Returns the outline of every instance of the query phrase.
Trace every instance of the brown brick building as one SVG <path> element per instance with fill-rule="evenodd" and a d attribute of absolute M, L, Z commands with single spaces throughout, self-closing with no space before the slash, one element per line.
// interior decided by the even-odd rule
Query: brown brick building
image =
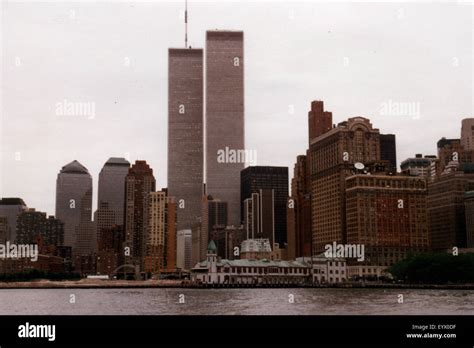
<path fill-rule="evenodd" d="M 288 259 L 295 259 L 296 257 L 311 256 L 311 245 L 312 241 L 311 226 L 311 190 L 309 150 L 306 155 L 302 155 L 298 156 L 294 168 L 293 177 L 291 183 L 291 193 L 290 200 L 287 206 L 288 236 Z"/>
<path fill-rule="evenodd" d="M 466 238 L 467 244 L 467 248 L 474 248 L 474 191 L 469 191 L 465 193 L 464 200 L 465 206 L 466 228 L 467 235 Z"/>
<path fill-rule="evenodd" d="M 431 247 L 435 250 L 443 250 L 450 249 L 454 247 L 463 248 L 467 246 L 466 218 L 465 213 L 465 193 L 474 189 L 474 174 L 467 174 L 463 172 L 453 172 L 439 177 L 428 185 L 428 212 Z"/>
<path fill-rule="evenodd" d="M 383 266 L 389 266 L 407 256 L 408 253 L 425 251 L 429 250 L 429 242 L 426 205 L 427 190 L 425 178 L 402 176 L 376 175 L 356 175 L 346 178 L 346 227 L 348 244 L 365 244 L 365 264 Z"/>
<path fill-rule="evenodd" d="M 153 175 L 153 171 L 145 161 L 136 161 L 129 170 L 125 180 L 125 214 L 124 218 L 125 242 L 125 247 L 129 248 L 130 256 L 127 256 L 125 262 L 128 264 L 140 264 L 142 269 L 144 266 L 143 262 L 146 249 L 146 243 L 147 223 L 146 219 L 148 206 L 148 194 L 155 191 L 155 179 Z"/>
<path fill-rule="evenodd" d="M 380 132 L 372 126 L 369 120 L 363 117 L 354 117 L 340 123 L 336 127 L 312 140 L 310 148 L 311 156 L 311 198 L 313 249 L 314 254 L 322 252 L 326 244 L 346 242 L 345 179 L 355 173 L 354 163 L 360 162 L 366 166 L 380 161 Z"/>

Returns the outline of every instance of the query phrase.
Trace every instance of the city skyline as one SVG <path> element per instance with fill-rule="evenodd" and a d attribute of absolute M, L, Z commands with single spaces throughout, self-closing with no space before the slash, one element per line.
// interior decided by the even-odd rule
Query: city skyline
<path fill-rule="evenodd" d="M 472 68 L 462 64 L 473 57 L 466 49 L 456 50 L 464 42 L 446 43 L 444 52 L 431 62 L 425 58 L 415 59 L 412 46 L 398 57 L 402 64 L 392 60 L 393 72 L 373 57 L 377 55 L 367 48 L 377 48 L 379 54 L 388 54 L 395 46 L 386 51 L 379 45 L 376 35 L 358 49 L 350 48 L 347 55 L 331 52 L 331 35 L 336 36 L 337 46 L 351 27 L 354 35 L 370 32 L 352 20 L 343 28 L 325 23 L 308 27 L 314 31 L 306 32 L 304 6 L 276 6 L 275 16 L 268 19 L 268 28 L 255 29 L 255 24 L 244 20 L 240 26 L 227 16 L 217 20 L 211 14 L 207 20 L 199 20 L 202 8 L 194 3 L 190 5 L 190 45 L 204 47 L 204 33 L 215 24 L 221 29 L 242 29 L 245 34 L 245 127 L 247 149 L 257 149 L 258 157 L 257 165 L 268 165 L 293 167 L 297 155 L 305 154 L 309 102 L 316 99 L 324 100 L 327 109 L 333 112 L 334 124 L 359 115 L 370 119 L 382 133 L 397 134 L 397 164 L 416 153 L 436 155 L 436 143 L 442 136 L 459 138 L 459 121 L 472 115 Z M 155 171 L 158 187 L 166 187 L 166 135 L 156 137 L 157 132 L 166 132 L 167 49 L 182 45 L 182 21 L 178 18 L 183 4 L 174 4 L 164 9 L 177 16 L 168 19 L 176 29 L 166 41 L 150 52 L 157 61 L 138 64 L 136 55 L 144 50 L 142 46 L 135 46 L 135 54 L 114 56 L 121 61 L 112 63 L 118 70 L 117 78 L 126 78 L 115 95 L 102 95 L 86 81 L 71 89 L 58 93 L 53 82 L 43 98 L 32 98 L 29 80 L 35 86 L 38 76 L 26 76 L 25 72 L 34 67 L 28 64 L 28 46 L 18 48 L 6 35 L 3 64 L 6 68 L 4 82 L 2 123 L 2 174 L 0 191 L 3 197 L 22 197 L 27 205 L 52 215 L 54 211 L 54 177 L 61 166 L 76 159 L 87 168 L 93 178 L 93 211 L 97 210 L 97 180 L 100 169 L 109 157 L 129 157 L 128 161 L 146 160 Z M 378 10 L 382 17 L 373 25 L 382 25 L 383 20 L 390 20 L 401 27 L 415 25 L 413 16 L 421 15 L 434 26 L 441 15 L 456 19 L 463 16 L 462 6 L 435 5 L 425 10 L 418 5 L 406 5 L 400 16 L 399 5 L 387 5 Z M 416 87 L 415 92 L 430 87 L 427 82 L 417 85 L 406 69 L 411 58 L 419 69 L 421 60 L 428 64 L 422 77 L 433 69 L 440 69 L 438 78 L 444 82 L 436 92 L 405 94 L 384 85 L 385 98 L 377 90 L 382 82 L 391 81 L 396 85 Z M 54 114 L 56 104 L 66 100 L 72 102 L 95 102 L 95 117 L 89 120 L 87 116 L 59 116 Z M 284 31 L 275 27 L 275 17 L 286 20 L 284 28 L 293 36 L 298 25 L 302 42 L 308 44 L 314 34 L 321 45 L 300 46 L 298 50 L 285 48 Z M 381 115 L 384 109 L 402 103 L 419 103 L 421 117 L 402 115 Z M 162 72 L 155 78 L 160 102 L 152 102 L 147 78 L 140 79 L 154 68 Z M 340 23 L 351 6 L 365 6 L 360 4 L 340 5 L 320 8 L 333 14 L 334 22 Z M 19 10 L 9 3 L 3 33 L 12 34 L 15 28 L 24 34 L 21 22 L 9 23 L 9 15 Z M 53 14 L 43 14 L 43 19 L 67 14 L 65 21 L 70 19 L 68 6 L 50 5 Z M 50 76 L 56 84 L 68 86 L 75 80 L 74 69 L 70 76 Z M 455 32 L 459 41 L 468 39 L 459 20 L 446 30 Z M 25 108 L 14 95 L 21 84 L 30 103 Z M 127 100 L 126 87 L 148 99 L 144 104 L 137 100 Z M 359 91 L 356 84 L 364 73 L 372 75 L 375 86 L 364 77 L 367 85 Z M 23 185 L 33 170 L 39 173 L 35 185 Z M 429 33 L 435 36 L 436 29 L 429 26 L 418 32 L 420 39 Z M 342 85 L 331 85 L 332 80 L 352 87 L 343 92 L 335 93 Z M 294 81 L 302 74 L 308 75 L 311 83 Z M 13 52 L 19 52 L 21 64 L 16 67 L 10 58 L 18 56 Z M 320 64 L 304 65 L 310 53 L 319 56 L 309 60 Z M 132 142 L 138 130 L 145 131 L 146 136 Z M 30 108 L 47 116 L 34 118 L 30 114 Z M 85 68 L 95 67 L 95 60 L 82 62 Z M 445 42 L 449 35 L 444 32 L 435 39 Z M 136 4 L 137 12 L 143 13 L 149 7 Z M 100 18 L 102 8 L 98 4 L 94 13 Z M 112 74 L 111 70 L 101 63 L 104 74 Z M 75 12 L 76 20 L 83 19 L 79 8 Z M 26 139 L 12 137 L 21 130 Z M 218 11 L 232 6 L 215 4 Z M 41 36 L 44 49 L 51 43 Z M 57 62 L 56 70 L 63 71 L 62 62 Z M 260 12 L 263 6 L 257 5 L 251 11 Z M 435 49 L 433 43 L 428 40 L 423 44 Z M 260 36 L 273 28 L 273 35 Z M 320 55 L 319 46 L 329 50 Z M 312 15 L 319 6 L 312 3 Z M 403 38 L 395 38 L 396 43 L 403 44 Z M 243 8 L 238 8 L 235 17 L 239 17 Z M 82 24 L 93 28 L 94 21 Z M 67 25 L 59 20 L 51 25 Z M 404 70 L 406 75 L 392 80 Z M 279 157 L 272 154 L 277 145 Z M 294 65 L 304 66 L 298 73 Z M 125 141 L 115 141 L 120 134 Z M 457 57 L 458 65 L 454 66 L 453 57 Z M 272 93 L 286 98 L 275 99 Z M 115 52 L 105 55 L 111 60 Z M 40 57 L 58 59 L 56 55 Z M 357 57 L 366 57 L 365 64 Z M 129 57 L 130 66 L 124 68 Z M 385 74 L 377 78 L 377 71 Z M 72 27 L 65 32 L 70 36 Z M 133 103 L 137 110 L 129 109 Z M 95 76 L 103 76 L 94 71 Z"/>

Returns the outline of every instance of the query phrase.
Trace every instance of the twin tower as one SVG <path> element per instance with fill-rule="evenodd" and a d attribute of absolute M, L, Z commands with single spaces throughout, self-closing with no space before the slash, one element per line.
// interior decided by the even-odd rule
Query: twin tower
<path fill-rule="evenodd" d="M 224 151 L 240 151 L 245 149 L 244 138 L 244 66 L 243 31 L 230 31 L 214 30 L 206 32 L 206 50 L 190 48 L 179 49 L 169 48 L 168 85 L 168 194 L 175 197 L 178 205 L 178 229 L 189 229 L 198 222 L 201 215 L 203 194 L 228 203 L 228 225 L 240 225 L 240 172 L 244 167 L 244 162 L 229 163 L 218 160 L 218 153 Z"/>

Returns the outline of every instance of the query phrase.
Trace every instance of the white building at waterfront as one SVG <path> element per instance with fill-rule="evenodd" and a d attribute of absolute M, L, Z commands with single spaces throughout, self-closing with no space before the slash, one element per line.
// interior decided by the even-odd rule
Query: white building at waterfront
<path fill-rule="evenodd" d="M 241 285 L 255 286 L 260 285 L 324 285 L 342 283 L 346 282 L 348 278 L 348 267 L 345 259 L 341 258 L 327 258 L 324 253 L 313 257 L 299 258 L 293 261 L 286 261 L 263 259 L 250 259 L 230 260 L 218 258 L 216 245 L 212 239 L 208 246 L 207 259 L 195 265 L 191 272 L 191 278 L 194 282 L 209 285 L 222 285 L 226 286 Z"/>
<path fill-rule="evenodd" d="M 311 266 L 305 262 L 293 261 L 274 261 L 266 259 L 257 260 L 251 259 L 230 260 L 222 259 L 218 259 L 216 245 L 212 239 L 208 246 L 207 259 L 197 264 L 191 271 L 191 279 L 197 283 L 217 285 L 283 285 L 310 285 L 311 281 Z"/>

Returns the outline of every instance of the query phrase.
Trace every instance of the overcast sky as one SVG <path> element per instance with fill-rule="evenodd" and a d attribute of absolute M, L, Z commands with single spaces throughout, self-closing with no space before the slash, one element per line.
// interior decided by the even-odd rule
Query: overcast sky
<path fill-rule="evenodd" d="M 396 133 L 398 162 L 416 153 L 436 154 L 436 143 L 442 136 L 459 137 L 461 119 L 473 116 L 473 13 L 471 4 L 349 3 L 239 2 L 189 2 L 189 43 L 194 47 L 204 47 L 205 31 L 209 29 L 235 29 L 245 31 L 245 114 L 246 148 L 258 151 L 257 165 L 289 166 L 291 175 L 296 157 L 307 149 L 307 114 L 311 100 L 323 100 L 327 111 L 332 111 L 335 124 L 353 116 L 366 116 L 383 133 Z M 28 206 L 54 214 L 56 176 L 62 166 L 76 159 L 88 168 L 94 180 L 94 202 L 96 201 L 98 172 L 108 158 L 129 156 L 130 160 L 144 159 L 153 167 L 158 189 L 167 185 L 167 48 L 184 46 L 183 1 L 175 2 L 115 3 L 90 1 L 77 3 L 59 2 L 46 3 L 16 2 L 2 4 L 1 47 L 2 70 L 1 83 L 1 128 L 0 197 L 23 197 Z M 59 115 L 57 106 L 65 101 L 77 103 L 94 103 L 95 115 Z M 395 108 L 406 106 L 413 108 L 404 113 Z"/>

